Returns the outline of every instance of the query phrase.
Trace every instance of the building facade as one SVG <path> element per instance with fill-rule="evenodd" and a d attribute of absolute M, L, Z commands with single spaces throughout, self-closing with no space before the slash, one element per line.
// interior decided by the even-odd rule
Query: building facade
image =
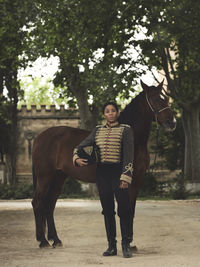
<path fill-rule="evenodd" d="M 79 116 L 76 110 L 65 109 L 63 104 L 58 108 L 55 107 L 55 105 L 51 105 L 49 108 L 45 105 L 41 105 L 39 109 L 33 104 L 29 110 L 26 105 L 22 105 L 22 106 L 18 113 L 18 145 L 17 156 L 16 173 L 18 182 L 27 182 L 32 181 L 32 150 L 33 142 L 37 135 L 48 128 L 56 126 L 66 126 L 75 127 L 75 128 L 79 127 Z"/>

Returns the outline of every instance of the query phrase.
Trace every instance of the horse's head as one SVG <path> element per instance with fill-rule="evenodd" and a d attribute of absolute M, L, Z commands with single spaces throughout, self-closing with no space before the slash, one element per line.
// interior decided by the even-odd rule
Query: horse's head
<path fill-rule="evenodd" d="M 155 86 L 148 86 L 144 83 L 141 80 L 141 84 L 145 94 L 145 98 L 147 103 L 148 108 L 150 109 L 153 114 L 154 112 L 156 122 L 157 122 L 164 127 L 166 131 L 171 131 L 175 130 L 176 126 L 176 120 L 172 111 L 169 106 L 169 101 L 168 97 L 164 94 L 162 92 L 163 80 L 157 87 Z"/>

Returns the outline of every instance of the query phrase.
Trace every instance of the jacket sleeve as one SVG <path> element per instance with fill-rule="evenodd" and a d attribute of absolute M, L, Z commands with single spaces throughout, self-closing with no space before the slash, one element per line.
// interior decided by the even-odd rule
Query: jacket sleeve
<path fill-rule="evenodd" d="M 75 148 L 73 152 L 73 164 L 76 165 L 75 163 L 76 159 L 80 158 L 79 157 L 78 154 L 78 150 L 88 146 L 94 146 L 95 142 L 95 138 L 97 129 L 96 126 L 89 135 L 76 147 Z"/>
<path fill-rule="evenodd" d="M 134 151 L 134 146 L 133 131 L 131 127 L 127 126 L 124 129 L 122 139 L 122 160 L 123 166 L 122 173 L 120 179 L 121 180 L 128 182 L 130 185 L 132 181 L 133 169 Z"/>

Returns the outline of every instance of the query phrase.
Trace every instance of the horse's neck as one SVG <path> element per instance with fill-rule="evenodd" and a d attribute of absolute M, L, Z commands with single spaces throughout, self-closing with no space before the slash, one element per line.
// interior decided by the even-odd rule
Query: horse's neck
<path fill-rule="evenodd" d="M 133 127 L 135 143 L 138 145 L 146 146 L 149 138 L 151 128 L 152 120 L 151 116 L 148 115 L 150 114 L 138 114 L 138 116 L 133 125 Z"/>
<path fill-rule="evenodd" d="M 137 108 L 133 109 L 132 112 L 125 111 L 120 117 L 120 123 L 126 123 L 132 126 L 134 132 L 134 136 L 135 142 L 138 146 L 146 146 L 147 144 L 150 133 L 153 117 L 149 109 L 146 105 L 146 103 L 139 103 L 141 104 L 137 104 Z M 134 106 L 134 102 L 130 104 Z"/>

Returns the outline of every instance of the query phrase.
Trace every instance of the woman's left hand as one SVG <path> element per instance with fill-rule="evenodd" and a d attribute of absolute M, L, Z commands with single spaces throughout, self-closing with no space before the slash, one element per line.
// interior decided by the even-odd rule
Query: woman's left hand
<path fill-rule="evenodd" d="M 123 189 L 129 188 L 128 187 L 128 183 L 127 182 L 122 180 L 120 183 L 120 188 Z"/>

